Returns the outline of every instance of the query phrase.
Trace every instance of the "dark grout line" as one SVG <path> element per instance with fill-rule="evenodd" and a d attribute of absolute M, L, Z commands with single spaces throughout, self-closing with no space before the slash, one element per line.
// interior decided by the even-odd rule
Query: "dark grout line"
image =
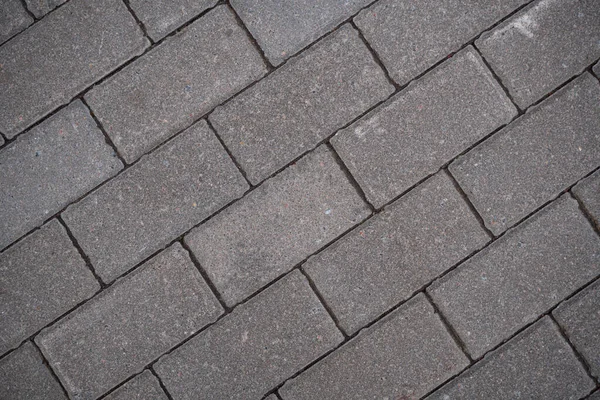
<path fill-rule="evenodd" d="M 65 399 L 69 399 L 70 397 L 66 389 L 56 373 L 37 344 L 34 340 L 30 340 L 35 349 L 37 350 L 41 357 L 43 361 L 43 365 L 45 365 L 62 390 L 64 395 L 65 395 Z"/>
<path fill-rule="evenodd" d="M 584 202 L 573 192 L 571 187 L 569 192 L 571 196 L 578 204 L 580 210 L 586 218 L 596 233 L 600 236 L 600 221 L 596 221 L 594 217 L 591 213 L 587 208 Z M 585 176 L 582 180 L 593 174 L 595 171 Z"/>
<path fill-rule="evenodd" d="M 161 388 L 162 389 L 169 400 L 174 400 L 172 396 L 167 389 L 159 375 L 156 372 L 153 367 L 150 367 L 148 370 L 155 376 L 158 381 Z"/>
<path fill-rule="evenodd" d="M 97 117 L 92 109 L 84 98 L 85 97 L 81 96 L 80 100 L 84 105 L 87 109 L 90 115 L 95 122 L 98 129 L 103 133 L 105 141 L 112 149 L 117 158 L 120 160 L 124 167 L 128 165 L 128 164 L 125 160 L 120 153 L 118 149 L 110 137 Z"/>
<path fill-rule="evenodd" d="M 20 0 L 21 3 L 27 14 L 32 18 L 34 22 L 29 26 L 31 26 L 37 22 L 40 18 L 38 18 L 30 11 L 28 6 L 25 0 Z M 28 27 L 23 30 L 23 31 L 19 32 L 16 33 L 13 37 L 15 36 L 27 29 Z"/>
<path fill-rule="evenodd" d="M 152 46 L 155 42 L 149 35 L 147 31 L 147 29 L 145 25 L 138 17 L 134 11 L 131 7 L 130 2 L 130 0 L 123 0 L 123 2 L 126 7 L 131 15 L 134 19 L 141 30 L 144 36 L 148 39 Z"/>

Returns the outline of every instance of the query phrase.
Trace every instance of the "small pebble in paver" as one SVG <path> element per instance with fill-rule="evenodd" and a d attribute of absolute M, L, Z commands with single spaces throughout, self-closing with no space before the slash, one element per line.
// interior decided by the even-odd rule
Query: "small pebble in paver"
<path fill-rule="evenodd" d="M 62 4 L 68 0 L 25 0 L 26 3 L 29 10 L 34 14 L 36 18 L 40 18 L 58 6 Z"/>
<path fill-rule="evenodd" d="M 384 212 L 376 216 L 318 255 L 308 260 L 303 267 L 310 276 L 326 302 L 337 318 L 341 327 L 350 335 L 399 302 L 405 300 L 427 283 L 485 244 L 490 239 L 446 175 L 442 171 L 387 208 Z"/>
<path fill-rule="evenodd" d="M 395 90 L 359 38 L 357 32 L 346 24 L 333 34 L 292 60 L 279 70 L 213 112 L 210 117 L 211 122 L 252 183 L 256 184 L 284 166 L 378 102 L 383 100 Z"/>
<path fill-rule="evenodd" d="M 145 370 L 142 374 L 138 375 L 103 399 L 104 400 L 169 400 L 161 387 L 157 378 L 149 371 Z"/>
<path fill-rule="evenodd" d="M 243 199 L 192 231 L 184 239 L 227 304 L 234 305 L 285 272 L 367 217 L 370 211 L 351 185 L 327 148 L 323 145 L 281 173 L 267 181 Z"/>
<path fill-rule="evenodd" d="M 573 76 L 580 73 L 600 56 L 600 8 L 595 0 L 538 0 L 476 41 L 477 46 L 519 106 L 525 108 L 539 99 Z"/>
<path fill-rule="evenodd" d="M 176 243 L 134 271 L 51 327 L 41 332 L 36 338 L 37 343 L 66 389 L 73 398 L 95 399 L 142 369 L 149 363 L 217 318 L 223 310 L 182 246 Z"/>
<path fill-rule="evenodd" d="M 157 362 L 154 367 L 169 393 L 177 400 L 225 399 L 229 400 L 259 398 L 308 364 L 334 347 L 344 339 L 300 272 L 295 271 L 264 291 L 248 302 L 238 307 L 229 315 Z"/>
<path fill-rule="evenodd" d="M 529 323 L 600 274 L 600 240 L 579 209 L 576 201 L 568 196 L 564 196 L 545 208 L 494 243 L 433 284 L 428 290 L 441 312 L 455 329 L 474 358 L 479 357 Z"/>
<path fill-rule="evenodd" d="M 31 27 L 0 48 L 0 78 L 0 132 L 11 138 L 58 107 L 69 102 L 74 96 L 131 58 L 142 53 L 149 43 L 121 0 L 72 0 Z"/>
<path fill-rule="evenodd" d="M 282 387 L 279 392 L 284 400 L 350 399 L 418 399 L 463 369 L 470 363 L 458 347 L 424 296 L 420 294 L 384 319 L 361 333 L 354 339 Z"/>
<path fill-rule="evenodd" d="M 110 282 L 233 200 L 241 196 L 249 187 L 205 121 L 201 121 L 117 177 L 65 211 L 62 216 L 104 282 Z"/>
<path fill-rule="evenodd" d="M 578 400 L 594 389 L 594 383 L 588 376 L 570 347 L 560 334 L 556 326 L 548 317 L 544 318 L 507 343 L 427 398 L 427 400 L 504 400 L 527 399 L 562 400 Z"/>
<path fill-rule="evenodd" d="M 382 0 L 360 13 L 354 20 L 368 41 L 381 58 L 393 78 L 401 85 L 405 84 L 458 49 L 481 32 L 526 2 L 525 0 L 482 1 L 466 0 L 423 0 L 416 2 L 409 0 Z"/>
<path fill-rule="evenodd" d="M 597 131 L 600 124 L 600 85 L 590 74 L 586 73 L 548 99 L 450 165 L 450 170 L 483 218 L 486 225 L 494 234 L 498 235 L 541 206 L 556 197 L 564 190 L 600 165 L 600 136 Z"/>
<path fill-rule="evenodd" d="M 204 114 L 266 73 L 266 69 L 259 54 L 226 6 L 220 6 L 206 14 L 175 36 L 170 38 L 104 83 L 93 88 L 85 98 L 126 161 L 133 162 L 146 152 L 188 126 Z"/>
<path fill-rule="evenodd" d="M 77 100 L 37 126 L 0 151 L 0 250 L 4 247 L 39 225 L 69 204 L 121 170 L 123 166 L 110 146 L 106 144 L 104 135 L 98 128 L 85 106 Z"/>
<path fill-rule="evenodd" d="M 427 175 L 433 173 L 454 157 L 502 125 L 510 121 L 516 114 L 516 110 L 485 66 L 473 48 L 469 47 L 349 127 L 337 134 L 332 140 L 332 144 L 373 205 L 378 208 L 402 193 Z"/>
<path fill-rule="evenodd" d="M 20 0 L 0 0 L 0 44 L 1 44 L 30 25 L 34 21 L 24 8 Z"/>
<path fill-rule="evenodd" d="M 600 229 L 600 170 L 587 177 L 574 186 L 572 190 L 573 194 L 582 202 L 586 211 L 591 217 L 598 228 Z"/>

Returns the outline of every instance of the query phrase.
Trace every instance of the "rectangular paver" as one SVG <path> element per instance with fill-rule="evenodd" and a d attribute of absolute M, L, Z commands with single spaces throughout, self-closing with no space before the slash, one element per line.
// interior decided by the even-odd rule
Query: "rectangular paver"
<path fill-rule="evenodd" d="M 140 371 L 149 363 L 217 318 L 222 311 L 218 302 L 183 248 L 177 243 L 153 258 L 131 274 L 122 279 L 51 327 L 43 331 L 35 339 L 71 397 L 78 398 L 95 399 L 132 375 Z"/>
<path fill-rule="evenodd" d="M 170 38 L 107 81 L 93 88 L 85 98 L 126 161 L 133 162 L 146 152 L 186 127 L 220 103 L 266 73 L 266 69 L 259 54 L 226 6 L 220 6 L 206 14 L 175 36 Z"/>
<path fill-rule="evenodd" d="M 11 243 L 55 214 L 66 206 L 121 170 L 123 166 L 110 146 L 106 144 L 104 135 L 97 127 L 88 110 L 78 99 L 0 151 L 0 249 Z"/>
<path fill-rule="evenodd" d="M 366 331 L 362 332 L 354 339 L 282 387 L 280 392 L 284 400 L 340 399 L 418 399 L 467 366 L 468 361 L 445 328 L 424 295 L 421 294 Z"/>
<path fill-rule="evenodd" d="M 600 170 L 587 177 L 574 186 L 572 190 L 573 194 L 581 201 L 586 212 L 590 215 L 596 225 L 600 230 Z"/>
<path fill-rule="evenodd" d="M 142 53 L 149 44 L 138 25 L 121 0 L 72 0 L 0 48 L 0 94 L 0 132 L 11 138 L 58 107 L 69 102 L 78 93 L 133 57 Z"/>
<path fill-rule="evenodd" d="M 315 257 L 310 258 L 303 267 L 310 276 L 326 302 L 337 318 L 341 327 L 348 333 L 353 333 L 401 301 L 408 298 L 423 286 L 485 244 L 489 238 L 447 176 L 442 171 L 388 207 L 383 212 L 350 233 Z"/>
<path fill-rule="evenodd" d="M 557 196 L 564 190 L 600 165 L 600 137 L 598 128 L 600 124 L 600 84 L 590 74 L 586 73 L 514 122 L 479 145 L 450 165 L 450 170 L 483 218 L 486 225 L 494 234 L 499 234 L 544 204 Z"/>
<path fill-rule="evenodd" d="M 452 58 L 349 127 L 338 133 L 332 140 L 334 147 L 364 191 L 369 201 L 377 208 L 388 202 L 428 175 L 435 172 L 447 162 L 470 146 L 512 119 L 516 114 L 516 110 L 473 48 L 469 47 Z"/>
<path fill-rule="evenodd" d="M 169 400 L 160 385 L 159 381 L 150 371 L 146 370 L 139 375 L 138 375 L 103 399 L 104 400 Z"/>
<path fill-rule="evenodd" d="M 29 10 L 34 14 L 36 18 L 40 18 L 60 5 L 66 2 L 68 0 L 25 0 L 25 4 L 26 3 Z"/>
<path fill-rule="evenodd" d="M 228 305 L 234 305 L 291 268 L 367 217 L 370 211 L 349 182 L 326 146 L 321 146 L 281 173 L 270 179 L 247 196 L 197 228 L 184 238 L 187 243 Z"/>
<path fill-rule="evenodd" d="M 177 400 L 226 399 L 258 399 L 311 362 L 341 342 L 343 338 L 326 311 L 310 288 L 308 282 L 299 272 L 295 271 L 235 310 L 229 315 L 157 362 L 154 367 L 169 393 Z"/>
<path fill-rule="evenodd" d="M 464 342 L 471 355 L 476 359 L 510 336 L 600 274 L 600 239 L 578 208 L 577 202 L 569 196 L 564 196 L 545 208 L 494 243 L 433 284 L 428 290 L 442 312 Z"/>
<path fill-rule="evenodd" d="M 600 56 L 600 8 L 596 1 L 564 0 L 538 0 L 476 41 L 476 45 L 507 88 L 515 101 L 521 108 L 525 108 L 539 99 L 573 76 L 580 73 Z"/>
<path fill-rule="evenodd" d="M 117 177 L 65 211 L 62 216 L 102 279 L 107 282 L 114 279 L 148 257 L 231 201 L 241 196 L 247 188 L 247 184 L 205 121 L 201 121 Z"/>
<path fill-rule="evenodd" d="M 20 0 L 2 0 L 0 3 L 0 44 L 1 44 L 26 28 L 34 22 L 33 18 L 28 14 Z"/>
<path fill-rule="evenodd" d="M 294 59 L 265 79 L 221 107 L 217 107 L 210 117 L 211 122 L 253 184 L 258 183 L 308 150 L 371 107 L 391 94 L 394 90 L 355 30 L 345 24 L 336 32 Z"/>

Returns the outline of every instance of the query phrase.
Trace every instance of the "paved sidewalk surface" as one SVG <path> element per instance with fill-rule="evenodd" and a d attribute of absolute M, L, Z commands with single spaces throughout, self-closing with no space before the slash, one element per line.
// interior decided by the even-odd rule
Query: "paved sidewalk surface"
<path fill-rule="evenodd" d="M 130 400 L 317 400 L 600 399 L 600 3 L 596 0 L 292 0 L 0 0 L 0 400 Z"/>

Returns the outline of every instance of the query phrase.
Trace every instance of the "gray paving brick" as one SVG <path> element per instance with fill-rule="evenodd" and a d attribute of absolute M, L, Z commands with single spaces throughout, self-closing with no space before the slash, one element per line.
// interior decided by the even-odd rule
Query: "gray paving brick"
<path fill-rule="evenodd" d="M 542 103 L 450 165 L 450 170 L 483 218 L 487 227 L 495 234 L 499 234 L 544 204 L 557 196 L 600 164 L 600 136 L 597 131 L 600 124 L 600 87 L 597 80 L 586 73 Z"/>
<path fill-rule="evenodd" d="M 335 399 L 414 399 L 419 398 L 467 366 L 468 360 L 457 346 L 424 296 L 421 294 L 366 331 L 361 332 L 357 337 L 279 389 L 284 400 Z"/>
<path fill-rule="evenodd" d="M 444 315 L 464 342 L 471 355 L 476 358 L 497 345 L 600 274 L 600 240 L 578 208 L 576 201 L 568 196 L 563 196 L 491 245 L 433 284 L 428 290 Z"/>
<path fill-rule="evenodd" d="M 300 0 L 282 3 L 277 0 L 231 0 L 232 5 L 272 64 L 278 65 L 332 29 L 371 2 L 371 0 L 334 0 L 317 2 L 306 0 Z"/>
<path fill-rule="evenodd" d="M 211 109 L 265 74 L 266 69 L 259 54 L 226 6 L 220 6 L 203 16 L 177 35 L 168 39 L 110 79 L 90 91 L 85 98 L 126 161 L 133 162 L 146 152 L 189 125 Z"/>
<path fill-rule="evenodd" d="M 600 228 L 600 169 L 594 173 L 581 181 L 573 187 L 572 191 L 583 204 L 587 213 L 591 216 L 599 230 Z"/>
<path fill-rule="evenodd" d="M 94 399 L 141 370 L 149 363 L 217 318 L 222 311 L 218 302 L 181 245 L 176 243 L 116 283 L 51 327 L 41 332 L 35 340 L 71 397 L 77 398 Z"/>
<path fill-rule="evenodd" d="M 472 0 L 423 0 L 416 3 L 409 0 L 382 0 L 360 13 L 354 20 L 369 42 L 381 58 L 393 78 L 400 84 L 406 83 L 457 50 L 484 30 L 526 2 L 526 0 L 507 0 L 496 2 L 491 2 Z"/>
<path fill-rule="evenodd" d="M 133 57 L 142 53 L 148 45 L 148 41 L 121 0 L 99 0 L 91 2 L 86 0 L 72 0 L 0 48 L 0 62 L 3 78 L 0 83 L 0 131 L 11 138 L 60 106 L 67 103 L 78 93 Z"/>
<path fill-rule="evenodd" d="M 593 394 L 586 398 L 588 400 L 600 400 L 600 390 L 597 391 L 593 393 Z"/>
<path fill-rule="evenodd" d="M 332 140 L 333 145 L 366 194 L 368 200 L 377 208 L 388 202 L 430 174 L 435 172 L 443 165 L 470 146 L 513 118 L 517 114 L 515 109 L 473 48 L 469 47 L 349 127 L 337 133 Z"/>
<path fill-rule="evenodd" d="M 155 365 L 155 370 L 174 399 L 257 399 L 342 341 L 343 337 L 301 274 L 295 271 L 270 287 L 248 302 L 236 308 L 231 314 L 158 361 Z"/>
<path fill-rule="evenodd" d="M 525 108 L 539 99 L 573 76 L 580 73 L 600 56 L 600 8 L 594 0 L 538 0 L 476 41 L 476 45 L 507 88 L 515 101 L 521 108 Z"/>
<path fill-rule="evenodd" d="M 16 34 L 20 32 L 33 23 L 33 18 L 27 13 L 20 0 L 2 0 L 0 3 L 0 44 L 4 42 Z"/>
<path fill-rule="evenodd" d="M 0 361 L 0 398 L 8 400 L 67 400 L 59 384 L 45 365 L 39 351 L 30 342 L 26 342 L 25 344 L 1 360 Z"/>
<path fill-rule="evenodd" d="M 594 72 L 596 76 L 600 78 L 600 62 L 598 62 L 593 68 L 593 72 Z"/>
<path fill-rule="evenodd" d="M 345 25 L 336 32 L 294 59 L 265 79 L 213 112 L 210 117 L 211 122 L 253 184 L 258 183 L 308 150 L 378 102 L 390 95 L 394 90 L 351 25 Z"/>
<path fill-rule="evenodd" d="M 75 101 L 0 151 L 0 249 L 4 247 L 39 225 L 66 206 L 121 170 L 123 166 L 110 146 L 106 144 L 104 136 L 98 128 L 84 105 L 79 101 Z"/>
<path fill-rule="evenodd" d="M 272 394 L 268 396 L 265 400 L 279 400 L 279 398 L 274 394 Z"/>
<path fill-rule="evenodd" d="M 289 168 L 267 181 L 243 199 L 192 231 L 185 240 L 228 305 L 234 305 L 282 274 L 368 216 L 370 211 L 351 185 L 327 148 L 322 146 Z"/>
<path fill-rule="evenodd" d="M 29 10 L 34 14 L 36 18 L 40 18 L 58 6 L 64 3 L 67 0 L 25 0 L 26 3 Z"/>
<path fill-rule="evenodd" d="M 124 385 L 107 396 L 102 400 L 169 400 L 161 387 L 157 378 L 149 371 L 145 370 L 142 374 L 138 375 Z"/>
<path fill-rule="evenodd" d="M 65 211 L 62 216 L 102 279 L 108 282 L 125 272 L 239 196 L 249 187 L 205 121 L 201 121 L 117 177 Z"/>
<path fill-rule="evenodd" d="M 453 399 L 484 400 L 493 399 L 497 400 L 522 399 L 572 400 L 579 399 L 594 388 L 593 382 L 586 374 L 584 369 L 569 346 L 561 336 L 556 326 L 547 316 L 491 354 L 427 398 L 427 400 L 444 400 Z"/>
<path fill-rule="evenodd" d="M 359 227 L 315 257 L 310 258 L 303 267 L 310 276 L 326 302 L 337 318 L 341 327 L 348 333 L 353 333 L 401 301 L 409 298 L 413 293 L 486 243 L 489 239 L 447 176 L 442 171 L 387 208 L 381 213 Z"/>

